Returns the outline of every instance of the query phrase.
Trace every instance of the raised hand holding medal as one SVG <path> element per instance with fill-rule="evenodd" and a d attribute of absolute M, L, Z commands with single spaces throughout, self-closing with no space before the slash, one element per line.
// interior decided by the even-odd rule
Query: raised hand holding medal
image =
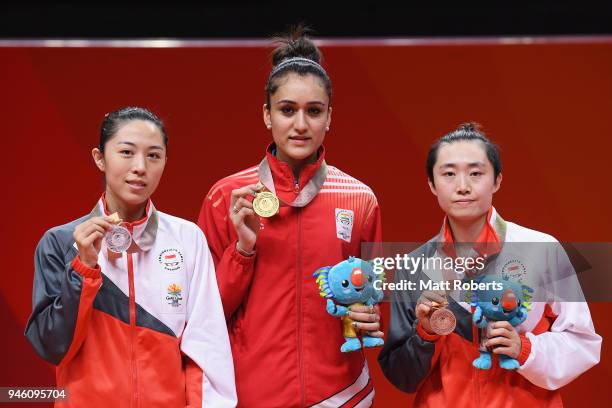
<path fill-rule="evenodd" d="M 73 235 L 79 253 L 78 256 L 82 263 L 91 268 L 96 268 L 98 257 L 104 237 L 113 227 L 112 220 L 109 216 L 103 217 L 98 216 L 91 218 L 76 226 Z"/>
<path fill-rule="evenodd" d="M 237 246 L 238 251 L 244 255 L 250 255 L 253 253 L 258 233 L 261 227 L 260 216 L 255 212 L 252 200 L 256 197 L 262 187 L 259 183 L 249 185 L 236 189 L 232 190 L 229 210 L 229 214 L 235 229 L 238 237 Z"/>
<path fill-rule="evenodd" d="M 132 242 L 131 234 L 128 229 L 120 225 L 121 220 L 117 213 L 113 213 L 109 217 L 113 225 L 111 229 L 106 233 L 105 238 L 105 242 L 108 250 L 114 253 L 122 253 L 127 251 L 130 246 Z"/>
<path fill-rule="evenodd" d="M 448 302 L 446 299 L 446 294 L 442 291 L 423 291 L 417 302 L 416 312 L 417 318 L 424 330 L 430 334 L 447 335 L 453 332 L 456 326 L 456 319 L 453 313 L 447 308 Z"/>
<path fill-rule="evenodd" d="M 271 217 L 277 214 L 281 205 L 280 199 L 276 196 L 271 171 L 266 157 L 259 165 L 258 173 L 260 182 L 242 187 L 231 191 L 231 200 L 229 209 L 230 215 L 238 236 L 236 247 L 241 254 L 249 256 L 253 254 L 257 235 L 261 227 L 260 217 Z M 304 207 L 316 196 L 322 186 L 327 174 L 327 167 L 324 160 L 319 169 L 315 174 L 299 192 L 292 202 L 284 202 L 281 204 L 293 207 Z"/>

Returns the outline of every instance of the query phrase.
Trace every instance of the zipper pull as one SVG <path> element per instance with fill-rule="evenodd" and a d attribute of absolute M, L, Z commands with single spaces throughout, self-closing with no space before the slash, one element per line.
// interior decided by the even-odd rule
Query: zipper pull
<path fill-rule="evenodd" d="M 294 192 L 297 193 L 299 193 L 299 184 L 298 180 L 295 180 L 294 188 Z"/>

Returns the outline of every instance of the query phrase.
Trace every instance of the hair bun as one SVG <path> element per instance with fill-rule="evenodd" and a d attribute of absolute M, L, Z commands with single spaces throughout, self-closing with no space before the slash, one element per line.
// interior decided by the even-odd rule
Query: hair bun
<path fill-rule="evenodd" d="M 307 36 L 312 30 L 305 26 L 300 24 L 292 28 L 287 36 L 283 37 L 276 37 L 275 42 L 280 45 L 272 52 L 272 64 L 274 68 L 283 61 L 290 58 L 299 57 L 306 58 L 320 64 L 321 55 L 318 49 L 312 40 Z"/>
<path fill-rule="evenodd" d="M 468 122 L 462 124 L 456 129 L 457 131 L 470 132 L 481 132 L 482 128 L 482 127 L 479 123 L 475 122 Z"/>

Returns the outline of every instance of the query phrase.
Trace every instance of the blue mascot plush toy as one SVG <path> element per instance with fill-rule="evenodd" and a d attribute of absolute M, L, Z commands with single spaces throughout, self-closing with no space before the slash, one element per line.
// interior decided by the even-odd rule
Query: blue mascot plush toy
<path fill-rule="evenodd" d="M 492 323 L 499 321 L 508 321 L 514 328 L 526 320 L 532 289 L 526 286 L 496 276 L 488 275 L 477 280 L 477 282 L 491 285 L 494 283 L 501 286 L 501 290 L 477 290 L 472 295 L 472 304 L 475 308 L 473 315 L 473 323 L 481 329 L 480 349 L 480 357 L 473 361 L 474 367 L 485 370 L 491 368 L 491 351 L 484 345 L 489 338 L 489 333 Z M 515 359 L 500 353 L 499 358 L 499 364 L 502 369 L 512 370 L 519 368 L 520 363 Z"/>
<path fill-rule="evenodd" d="M 346 315 L 351 306 L 362 305 L 372 306 L 381 301 L 384 295 L 382 291 L 374 288 L 374 281 L 384 281 L 384 273 L 378 275 L 373 271 L 372 264 L 361 259 L 351 257 L 333 266 L 320 268 L 313 274 L 319 287 L 320 295 L 327 299 L 326 311 L 333 316 L 341 317 L 343 324 L 343 334 L 346 342 L 341 346 L 341 352 L 348 352 L 361 349 L 362 345 L 358 337 L 362 331 L 353 327 L 353 321 Z M 384 341 L 380 338 L 373 337 L 362 334 L 363 347 L 372 347 L 384 345 Z"/>

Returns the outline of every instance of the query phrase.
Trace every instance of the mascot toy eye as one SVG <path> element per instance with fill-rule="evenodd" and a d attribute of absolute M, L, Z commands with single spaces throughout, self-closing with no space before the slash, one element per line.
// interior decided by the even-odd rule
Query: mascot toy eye
<path fill-rule="evenodd" d="M 491 275 L 478 278 L 477 282 L 501 285 L 501 290 L 478 290 L 472 294 L 472 306 L 474 306 L 473 322 L 481 331 L 480 348 L 480 357 L 473 361 L 474 368 L 483 369 L 489 369 L 492 363 L 491 358 L 491 350 L 484 345 L 488 339 L 492 324 L 497 321 L 507 321 L 514 327 L 522 323 L 526 320 L 533 290 L 527 286 Z M 520 363 L 515 359 L 500 353 L 499 358 L 499 364 L 501 368 L 512 370 L 519 368 Z"/>
<path fill-rule="evenodd" d="M 354 328 L 352 319 L 346 316 L 351 306 L 362 305 L 372 306 L 381 301 L 384 295 L 382 290 L 375 288 L 375 281 L 384 282 L 384 273 L 378 275 L 373 271 L 372 264 L 359 258 L 349 257 L 348 259 L 335 265 L 318 269 L 313 275 L 316 279 L 321 297 L 328 299 L 326 309 L 329 314 L 341 318 L 343 325 L 343 334 L 346 342 L 341 346 L 341 352 L 348 352 L 361 349 L 362 345 L 359 336 L 361 335 L 364 347 L 371 347 L 380 346 L 385 343 L 382 339 L 369 336 L 361 333 L 359 329 Z M 381 287 L 380 283 L 377 287 Z"/>

